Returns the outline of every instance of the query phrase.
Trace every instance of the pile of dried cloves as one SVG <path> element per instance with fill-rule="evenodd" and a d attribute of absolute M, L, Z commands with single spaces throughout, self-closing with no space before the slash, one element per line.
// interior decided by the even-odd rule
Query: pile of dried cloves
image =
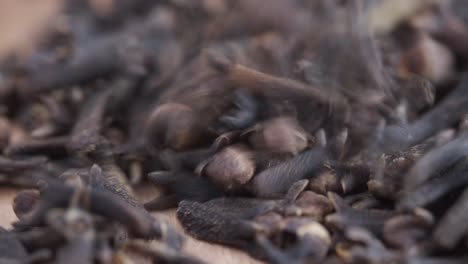
<path fill-rule="evenodd" d="M 254 258 L 271 263 L 390 263 L 417 264 L 468 263 L 468 72 L 468 1 L 461 0 L 160 0 L 65 0 L 61 14 L 54 18 L 35 50 L 26 55 L 2 58 L 0 70 L 0 182 L 5 185 L 20 187 L 12 205 L 18 219 L 10 230 L 0 229 L 0 263 L 204 263 L 182 251 L 184 237 L 173 224 L 149 213 L 173 208 L 185 232 L 201 240 L 243 250 Z M 153 185 L 159 190 L 143 203 L 137 198 L 143 185 Z"/>

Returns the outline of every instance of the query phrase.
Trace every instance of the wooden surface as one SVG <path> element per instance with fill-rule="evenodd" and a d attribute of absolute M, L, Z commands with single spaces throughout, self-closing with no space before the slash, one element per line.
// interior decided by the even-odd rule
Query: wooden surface
<path fill-rule="evenodd" d="M 17 219 L 13 211 L 11 206 L 12 202 L 14 196 L 17 191 L 15 189 L 7 188 L 0 188 L 0 226 L 4 227 L 5 228 L 9 228 L 11 227 L 11 223 Z"/>
<path fill-rule="evenodd" d="M 242 252 L 220 246 L 199 241 L 187 236 L 186 245 L 185 243 L 184 249 L 186 252 L 203 260 L 208 263 L 224 264 L 244 263 L 242 264 L 257 263 L 261 263 L 249 257 L 249 256 Z M 15 194 L 19 190 L 8 188 L 0 187 L 0 226 L 7 228 L 11 227 L 11 223 L 17 219 L 12 209 L 11 204 Z M 175 211 L 170 211 L 170 212 L 155 214 L 159 217 L 164 217 L 177 225 L 180 230 L 181 228 L 175 216 Z"/>

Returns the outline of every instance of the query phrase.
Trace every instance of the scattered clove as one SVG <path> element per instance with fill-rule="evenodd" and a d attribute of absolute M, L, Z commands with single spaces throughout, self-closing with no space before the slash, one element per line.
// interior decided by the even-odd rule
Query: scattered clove
<path fill-rule="evenodd" d="M 247 147 L 240 145 L 233 145 L 225 148 L 207 160 L 201 163 L 197 169 L 197 170 L 201 175 L 205 175 L 213 181 L 213 182 L 222 186 L 228 190 L 247 184 L 253 176 L 255 171 L 255 166 L 252 155 L 254 155 Z"/>
<path fill-rule="evenodd" d="M 327 152 L 322 148 L 318 147 L 306 151 L 293 158 L 261 172 L 252 179 L 252 188 L 257 196 L 267 198 L 278 198 L 285 194 L 291 185 L 295 182 L 302 179 L 312 178 L 323 169 L 323 165 L 327 158 Z"/>
<path fill-rule="evenodd" d="M 177 228 L 198 239 L 241 250 L 265 263 L 394 264 L 467 263 L 468 235 L 467 116 L 468 112 L 468 4 L 464 1 L 398 1 L 322 0 L 306 1 L 274 0 L 238 0 L 162 1 L 96 0 L 88 1 L 63 1 L 50 21 L 31 51 L 0 56 L 0 184 L 19 189 L 11 205 L 18 220 L 7 230 L 0 228 L 0 263 L 207 263 L 225 261 L 193 258 L 183 250 L 184 239 Z M 5 26 L 13 32 L 31 21 L 22 18 L 5 2 L 0 7 L 19 22 Z M 148 212 L 175 209 L 180 228 Z"/>

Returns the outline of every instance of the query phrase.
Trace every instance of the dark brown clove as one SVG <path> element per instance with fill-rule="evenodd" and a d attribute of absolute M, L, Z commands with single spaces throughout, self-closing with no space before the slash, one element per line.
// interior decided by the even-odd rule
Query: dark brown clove
<path fill-rule="evenodd" d="M 180 225 L 194 238 L 242 250 L 261 261 L 276 263 L 378 264 L 383 263 L 465 263 L 468 244 L 466 173 L 468 97 L 467 53 L 462 49 L 468 26 L 447 8 L 455 4 L 433 0 L 383 0 L 378 5 L 365 1 L 321 0 L 308 1 L 214 0 L 180 1 L 91 0 L 87 1 L 66 1 L 59 16 L 50 21 L 51 27 L 30 53 L 0 58 L 0 184 L 33 188 L 19 190 L 12 207 L 19 219 L 7 233 L 24 248 L 23 257 L 3 258 L 8 252 L 0 251 L 0 263 L 174 263 L 202 263 L 182 251 L 183 238 L 174 226 L 147 211 L 175 209 Z M 391 24 L 375 36 L 369 31 L 387 23 Z M 457 0 L 457 12 L 461 14 L 468 4 Z M 142 204 L 139 196 L 152 199 Z"/>
<path fill-rule="evenodd" d="M 460 256 L 462 257 L 451 258 L 445 257 L 409 257 L 406 259 L 406 263 L 411 264 L 462 264 L 468 261 L 468 257 L 464 256 Z"/>
<path fill-rule="evenodd" d="M 24 260 L 28 257 L 28 253 L 16 236 L 15 233 L 6 230 L 0 227 L 0 260 L 5 260 L 5 261 L 9 260 L 14 261 L 14 260 L 18 261 Z"/>
<path fill-rule="evenodd" d="M 468 176 L 465 170 L 460 171 L 456 170 L 447 173 L 444 175 L 430 180 L 415 189 L 410 192 L 403 194 L 397 206 L 402 209 L 406 209 L 420 207 L 424 207 L 435 201 L 448 193 L 452 190 L 468 183 Z"/>
<path fill-rule="evenodd" d="M 344 198 L 346 204 L 349 204 L 352 208 L 360 210 L 371 209 L 376 209 L 382 207 L 383 205 L 379 200 L 375 198 L 373 194 L 369 192 L 364 192 L 362 193 L 355 194 L 353 195 L 349 195 Z"/>
<path fill-rule="evenodd" d="M 402 126 L 396 125 L 390 126 L 384 129 L 380 144 L 384 151 L 401 150 L 422 142 L 423 141 L 440 131 L 452 125 L 456 122 L 460 120 L 463 115 L 468 111 L 466 108 L 468 97 L 465 95 L 468 94 L 468 78 L 465 76 L 454 90 L 433 108 L 419 119 L 411 124 Z M 449 115 L 445 114 L 447 113 L 452 113 Z"/>
<path fill-rule="evenodd" d="M 196 113 L 188 106 L 176 103 L 169 103 L 156 107 L 155 109 L 150 115 L 146 123 L 146 127 L 145 134 L 148 142 L 158 149 L 169 148 L 176 150 L 182 150 L 196 145 L 201 139 L 206 132 L 204 127 L 199 123 L 199 119 Z"/>
<path fill-rule="evenodd" d="M 255 165 L 256 169 L 256 173 L 263 171 L 270 168 L 278 165 L 292 158 L 292 154 L 282 153 L 275 153 L 260 151 L 255 151 L 254 154 Z"/>
<path fill-rule="evenodd" d="M 354 166 L 339 166 L 336 169 L 338 174 L 340 178 L 341 188 L 343 193 L 347 194 L 353 192 L 357 192 L 362 191 L 362 189 L 365 184 L 369 180 L 370 172 L 368 168 L 363 166 Z"/>
<path fill-rule="evenodd" d="M 252 189 L 258 197 L 271 198 L 281 198 L 293 183 L 301 179 L 312 178 L 316 176 L 318 172 L 323 169 L 323 165 L 327 158 L 325 149 L 318 147 L 308 150 L 293 158 L 261 172 L 252 179 Z"/>
<path fill-rule="evenodd" d="M 105 89 L 92 98 L 87 102 L 86 102 L 74 127 L 71 133 L 70 142 L 66 145 L 70 152 L 75 153 L 85 153 L 93 152 L 103 144 L 103 140 L 100 134 L 104 120 L 104 116 L 107 104 L 111 94 L 112 89 Z"/>
<path fill-rule="evenodd" d="M 465 190 L 457 202 L 449 209 L 441 220 L 434 231 L 433 236 L 435 241 L 441 246 L 445 248 L 453 248 L 463 237 L 468 232 L 467 217 L 464 212 L 468 209 L 468 189 Z"/>
<path fill-rule="evenodd" d="M 412 72 L 392 73 L 393 76 L 397 84 L 405 88 L 398 91 L 401 95 L 403 102 L 404 111 L 403 115 L 408 115 L 412 113 L 422 111 L 427 107 L 433 105 L 436 97 L 435 93 L 436 88 L 430 81 L 423 77 Z M 401 120 L 407 122 L 407 116 L 402 116 Z"/>
<path fill-rule="evenodd" d="M 382 200 L 394 201 L 398 199 L 397 195 L 398 197 L 399 187 L 395 185 L 397 184 L 392 182 L 388 183 L 373 179 L 367 182 L 367 187 L 370 193 L 371 193 L 376 197 Z"/>
<path fill-rule="evenodd" d="M 277 153 L 290 153 L 295 155 L 303 151 L 309 145 L 309 138 L 306 133 L 294 119 L 285 117 L 271 119 L 264 123 L 252 128 L 251 130 L 243 133 L 249 135 L 249 142 L 255 150 Z"/>
<path fill-rule="evenodd" d="M 410 215 L 401 215 L 393 217 L 386 222 L 384 227 L 383 236 L 385 240 L 389 245 L 405 250 L 409 251 L 416 246 L 426 240 L 426 241 L 430 238 L 429 231 L 434 221 L 432 215 L 428 212 L 420 210 L 416 214 Z"/>
<path fill-rule="evenodd" d="M 454 56 L 447 47 L 438 41 L 434 40 L 428 33 L 410 26 L 411 25 L 405 25 L 403 30 L 400 28 L 396 30 L 405 31 L 400 38 L 405 39 L 402 44 L 403 48 L 400 61 L 399 70 L 401 72 L 409 72 L 409 75 L 414 74 L 420 75 L 435 83 L 439 83 L 450 79 L 454 65 Z"/>
<path fill-rule="evenodd" d="M 24 158 L 16 158 L 0 157 L 0 172 L 10 173 L 13 172 L 18 172 L 20 171 L 33 169 L 39 167 L 43 165 L 47 162 L 47 158 L 46 157 L 36 156 L 38 157 Z"/>
<path fill-rule="evenodd" d="M 254 256 L 259 254 L 260 250 L 256 244 L 254 239 L 257 233 L 257 230 L 255 226 L 241 219 L 232 217 L 232 215 L 227 216 L 224 214 L 208 206 L 198 202 L 185 200 L 185 201 L 180 202 L 177 212 L 177 217 L 186 231 L 191 235 L 198 239 L 222 244 L 242 249 Z"/>
<path fill-rule="evenodd" d="M 309 261 L 321 261 L 325 258 L 331 243 L 331 239 L 327 230 L 319 223 L 302 218 L 288 218 L 284 224 L 284 229 L 282 232 L 295 236 L 295 241 L 284 250 L 275 247 L 271 241 L 260 235 L 257 239 L 258 243 L 265 251 L 268 259 L 273 263 L 302 263 L 303 258 Z"/>
<path fill-rule="evenodd" d="M 145 208 L 148 210 L 163 210 L 176 207 L 179 202 L 184 200 L 197 201 L 206 201 L 218 197 L 222 195 L 222 189 L 208 180 L 200 177 L 190 172 L 179 170 L 181 171 L 165 172 L 157 172 L 151 173 L 148 177 L 151 182 L 161 187 L 163 190 L 164 195 L 156 198 L 145 204 Z"/>
<path fill-rule="evenodd" d="M 69 141 L 69 138 L 65 136 L 58 137 L 54 137 L 45 139 L 29 139 L 14 143 L 8 146 L 4 151 L 5 154 L 10 156 L 17 155 L 36 155 L 47 156 L 52 158 L 59 157 L 66 157 L 68 153 L 66 147 Z"/>
<path fill-rule="evenodd" d="M 218 151 L 227 146 L 233 144 L 238 141 L 240 140 L 241 132 L 242 131 L 236 130 L 228 132 L 222 134 L 215 139 L 211 147 L 213 149 Z"/>
<path fill-rule="evenodd" d="M 65 238 L 61 233 L 50 227 L 36 227 L 38 228 L 33 228 L 29 230 L 24 231 L 16 232 L 18 238 L 27 250 L 31 252 L 43 248 L 54 248 L 61 245 L 65 242 Z"/>
<path fill-rule="evenodd" d="M 397 214 L 393 211 L 387 210 L 358 210 L 353 208 L 346 204 L 342 198 L 332 192 L 327 195 L 332 202 L 334 206 L 336 213 L 326 216 L 325 223 L 330 226 L 339 229 L 346 229 L 352 227 L 361 227 L 366 229 L 373 233 L 378 235 L 382 234 L 383 229 L 385 221 Z"/>
<path fill-rule="evenodd" d="M 114 65 L 116 56 L 115 51 L 109 48 L 109 40 L 102 43 L 91 43 L 96 47 L 88 47 L 83 50 L 83 54 L 74 58 L 72 62 L 67 65 L 59 65 L 53 66 L 43 72 L 38 72 L 37 75 L 33 75 L 30 82 L 36 84 L 34 90 L 29 88 L 23 92 L 29 93 L 33 92 L 35 93 L 42 92 L 59 87 L 63 87 L 90 80 L 98 76 L 103 76 L 111 70 L 115 69 L 116 65 Z"/>
<path fill-rule="evenodd" d="M 468 42 L 468 26 L 456 16 L 452 14 L 446 12 L 442 12 L 440 19 L 441 21 L 436 22 L 439 27 L 430 29 L 430 33 L 439 41 L 449 47 L 456 55 L 461 57 L 465 62 L 468 58 L 468 53 L 465 47 Z"/>
<path fill-rule="evenodd" d="M 308 216 L 318 221 L 322 221 L 326 215 L 330 214 L 333 210 L 333 206 L 329 200 L 325 196 L 317 194 L 313 192 L 309 191 L 303 191 L 299 196 L 293 204 L 300 209 L 300 215 Z"/>
<path fill-rule="evenodd" d="M 95 240 L 95 234 L 92 216 L 86 212 L 72 208 L 65 211 L 58 209 L 51 210 L 47 216 L 47 221 L 51 226 L 65 237 L 67 242 L 57 250 L 56 263 L 66 264 L 67 263 L 92 263 L 95 255 L 95 250 L 94 246 Z"/>
<path fill-rule="evenodd" d="M 247 184 L 253 176 L 255 171 L 255 164 L 253 160 L 253 154 L 246 146 L 240 145 L 233 145 L 225 148 L 207 160 L 201 163 L 197 169 L 200 175 L 205 175 L 213 181 L 213 182 L 222 186 L 227 190 L 234 189 L 237 187 Z"/>
<path fill-rule="evenodd" d="M 50 97 L 43 96 L 40 98 L 42 103 L 47 109 L 49 113 L 49 119 L 47 123 L 31 132 L 31 136 L 35 138 L 43 138 L 57 135 L 62 133 L 66 131 L 71 125 L 71 114 L 69 110 L 60 103 L 57 99 Z"/>
<path fill-rule="evenodd" d="M 3 117 L 0 117 L 0 150 L 2 150 L 6 147 L 7 147 L 10 142 L 10 139 L 12 131 L 12 125 L 8 119 Z"/>
<path fill-rule="evenodd" d="M 355 209 L 360 210 L 376 209 L 382 206 L 382 204 L 377 199 L 372 196 L 371 196 L 355 202 L 351 204 L 351 207 Z"/>
<path fill-rule="evenodd" d="M 213 56 L 210 56 L 210 62 L 212 67 L 221 73 L 225 74 L 229 81 L 238 86 L 243 87 L 255 95 L 260 95 L 273 98 L 287 98 L 288 96 L 298 98 L 302 96 L 326 105 L 330 104 L 336 106 L 343 106 L 347 104 L 346 100 L 339 94 L 334 94 L 328 90 L 322 90 L 291 79 L 281 78 L 269 75 L 255 70 L 242 65 L 229 62 L 227 59 Z"/>
<path fill-rule="evenodd" d="M 177 152 L 172 152 L 169 150 L 159 153 L 159 157 L 164 165 L 170 169 L 174 169 L 179 168 L 191 171 L 196 171 L 197 167 L 205 160 L 209 159 L 209 158 L 216 153 L 216 150 L 211 147 L 209 148 L 204 148 L 193 150 Z"/>
<path fill-rule="evenodd" d="M 26 250 L 21 243 L 16 234 L 10 231 L 0 228 L 0 263 L 11 264 L 32 263 L 50 261 L 52 253 L 47 249 L 42 249 L 34 252 L 29 255 Z"/>
<path fill-rule="evenodd" d="M 356 227 L 348 229 L 345 233 L 345 237 L 351 242 L 351 246 L 343 244 L 337 245 L 336 250 L 338 255 L 348 263 L 400 263 L 402 258 L 402 257 L 397 254 L 393 251 L 388 249 L 371 233 L 365 229 Z"/>
<path fill-rule="evenodd" d="M 35 65 L 34 61 L 30 62 L 35 68 L 28 66 L 29 73 L 21 87 L 21 93 L 25 96 L 48 92 L 55 89 L 62 88 L 66 88 L 74 85 L 88 82 L 98 78 L 105 77 L 112 73 L 119 71 L 128 71 L 130 67 L 131 62 L 136 63 L 122 53 L 123 46 L 128 46 L 137 44 L 141 45 L 139 51 L 140 53 L 146 50 L 140 42 L 146 42 L 138 35 L 138 31 L 131 25 L 122 31 L 115 34 L 105 34 L 92 41 L 87 41 L 83 43 L 75 50 L 72 55 L 65 63 L 44 64 Z M 148 25 L 144 25 L 144 29 L 149 30 Z M 145 65 L 137 65 L 142 68 Z M 135 37 L 138 41 L 135 44 Z M 128 41 L 129 38 L 134 41 Z M 137 66 L 131 65 L 136 68 Z"/>
<path fill-rule="evenodd" d="M 232 130 L 239 130 L 244 129 L 250 126 L 254 123 L 257 116 L 257 112 L 258 104 L 255 99 L 251 95 L 246 92 L 242 90 L 236 90 L 234 93 L 233 103 L 236 108 L 231 110 L 227 113 L 219 118 L 220 123 L 225 127 Z"/>
<path fill-rule="evenodd" d="M 80 188 L 86 186 L 97 190 L 109 192 L 115 195 L 135 208 L 142 208 L 142 204 L 136 199 L 131 189 L 128 185 L 125 177 L 120 169 L 111 163 L 106 163 L 101 167 L 95 163 L 90 169 L 74 169 L 68 170 L 62 173 L 59 178 L 69 185 Z"/>
<path fill-rule="evenodd" d="M 325 195 L 330 191 L 337 192 L 342 192 L 342 188 L 338 178 L 336 172 L 330 169 L 325 168 L 318 176 L 314 177 L 309 180 L 309 188 L 310 190 L 320 194 Z"/>
<path fill-rule="evenodd" d="M 29 213 L 32 212 L 35 207 L 38 203 L 40 198 L 40 194 L 39 191 L 35 190 L 21 190 L 15 197 L 13 201 L 13 210 L 18 218 L 19 219 L 21 219 Z"/>
<path fill-rule="evenodd" d="M 213 242 L 214 241 L 228 245 L 241 248 L 250 247 L 247 251 L 255 257 L 262 258 L 263 254 L 253 243 L 255 235 L 268 234 L 272 235 L 277 232 L 285 232 L 293 235 L 297 237 L 297 246 L 292 246 L 291 254 L 297 254 L 291 258 L 300 258 L 305 255 L 315 258 L 322 258 L 326 252 L 330 241 L 328 235 L 324 237 L 323 234 L 328 234 L 323 228 L 314 228 L 316 222 L 304 219 L 301 223 L 300 219 L 294 220 L 294 217 L 283 220 L 281 216 L 276 212 L 280 212 L 286 214 L 294 213 L 294 215 L 302 214 L 301 205 L 298 200 L 305 187 L 307 186 L 307 179 L 296 183 L 291 187 L 284 200 L 270 200 L 239 198 L 220 198 L 209 201 L 202 204 L 188 201 L 182 201 L 179 206 L 178 213 L 178 217 L 184 227 L 188 232 L 201 239 Z M 233 228 L 240 228 L 234 237 L 231 235 Z M 202 218 L 200 214 L 211 214 L 211 218 Z M 310 243 L 317 243 L 317 247 L 309 248 Z M 201 230 L 211 230 L 208 232 Z M 252 220 L 256 222 L 247 222 Z"/>
<path fill-rule="evenodd" d="M 142 209 L 133 207 L 123 200 L 119 198 L 114 194 L 100 190 L 94 190 L 92 189 L 83 191 L 83 195 L 93 201 L 89 206 L 89 210 L 94 213 L 118 222 L 125 226 L 134 236 L 147 238 L 156 237 L 160 237 L 164 235 L 162 229 L 167 228 L 167 224 L 158 221 L 152 217 Z M 47 213 L 50 209 L 57 208 L 65 208 L 71 201 L 74 188 L 58 183 L 50 182 L 41 194 L 41 199 L 38 205 L 31 214 L 25 217 L 15 224 L 16 227 L 28 227 L 41 225 L 44 221 Z"/>
<path fill-rule="evenodd" d="M 229 215 L 234 218 L 238 218 L 248 220 L 258 217 L 262 217 L 262 215 L 267 214 L 272 211 L 285 214 L 290 213 L 295 213 L 296 216 L 300 207 L 300 203 L 297 202 L 306 187 L 308 182 L 307 179 L 294 183 L 288 191 L 284 199 L 278 200 L 269 200 L 254 198 L 225 197 L 213 199 L 203 203 L 205 205 L 212 209 L 215 209 L 227 216 Z"/>
<path fill-rule="evenodd" d="M 232 101 L 233 87 L 226 85 L 222 78 L 216 76 L 208 66 L 204 56 L 197 56 L 179 75 L 186 80 L 175 88 L 165 90 L 151 110 L 145 122 L 145 135 L 147 142 L 157 149 L 187 150 L 187 149 L 201 146 L 205 144 L 209 144 L 212 139 L 217 136 L 217 125 L 220 117 L 226 113 L 229 109 Z M 201 68 L 206 70 L 199 71 Z"/>
<path fill-rule="evenodd" d="M 455 139 L 444 145 L 431 151 L 421 158 L 417 162 L 408 172 L 405 177 L 405 191 L 408 192 L 424 182 L 432 176 L 435 172 L 439 172 L 443 169 L 453 164 L 465 156 L 468 151 L 467 147 L 468 145 L 468 134 L 465 134 L 456 139 Z"/>

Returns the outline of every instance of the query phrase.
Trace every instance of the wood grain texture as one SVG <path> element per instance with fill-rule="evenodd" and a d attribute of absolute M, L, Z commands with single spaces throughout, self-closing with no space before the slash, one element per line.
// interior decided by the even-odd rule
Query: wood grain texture
<path fill-rule="evenodd" d="M 263 263 L 253 259 L 243 252 L 218 245 L 208 243 L 197 240 L 187 235 L 186 243 L 184 249 L 187 253 L 197 257 L 202 260 L 208 263 L 219 264 L 235 264 L 239 263 L 248 264 L 256 264 Z M 15 195 L 19 190 L 11 188 L 0 187 L 0 227 L 10 228 L 13 221 L 17 220 L 11 205 Z M 162 213 L 155 213 L 155 215 L 166 219 L 177 226 L 180 231 L 182 229 L 175 216 L 175 210 Z"/>

